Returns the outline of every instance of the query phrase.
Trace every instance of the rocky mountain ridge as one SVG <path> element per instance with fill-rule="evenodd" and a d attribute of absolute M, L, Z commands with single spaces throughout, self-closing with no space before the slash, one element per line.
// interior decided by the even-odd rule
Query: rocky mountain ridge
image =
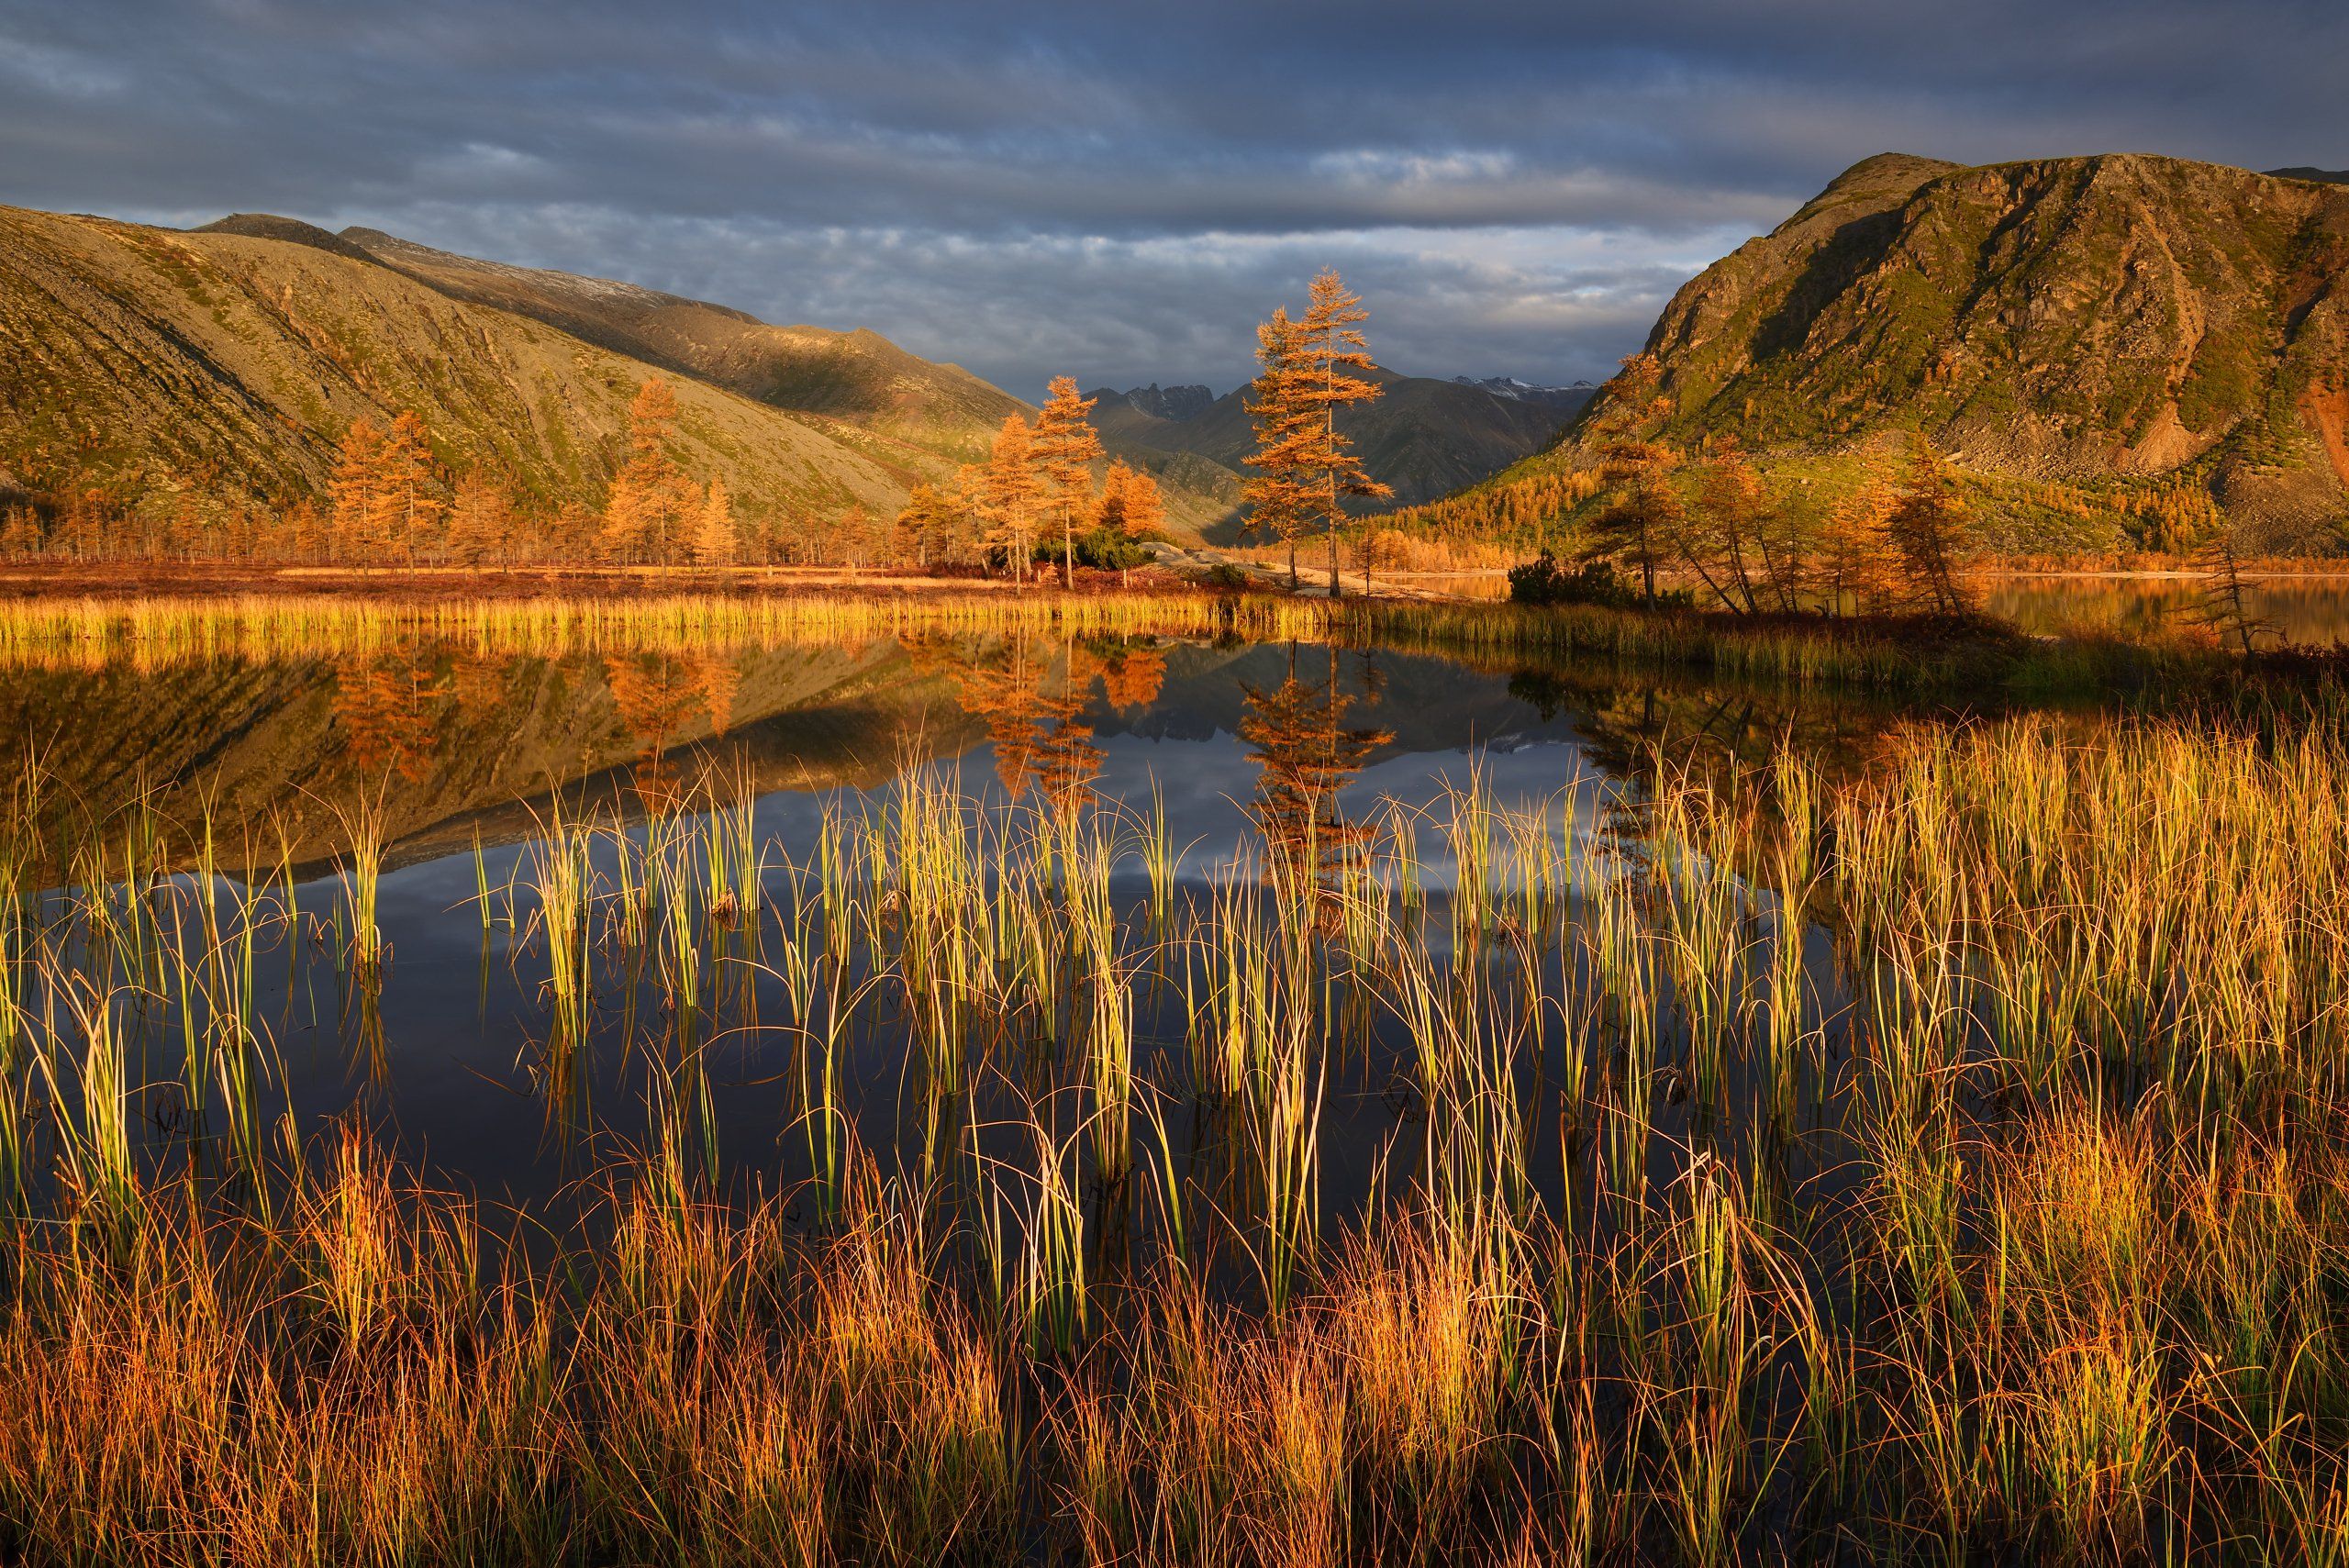
<path fill-rule="evenodd" d="M 2203 488 L 2230 514 L 2257 523 L 2265 548 L 2319 548 L 2349 513 L 2349 187 L 2166 158 L 2121 153 L 1973 167 L 1892 153 L 1855 164 L 1783 224 L 1709 267 L 1675 294 L 1645 342 L 1660 362 L 1668 436 L 1688 445 L 1732 435 L 1756 453 L 1853 451 L 1920 428 L 1971 472 L 2005 480 L 2092 487 L 2176 484 Z M 1547 464 L 1588 460 L 1586 417 Z"/>

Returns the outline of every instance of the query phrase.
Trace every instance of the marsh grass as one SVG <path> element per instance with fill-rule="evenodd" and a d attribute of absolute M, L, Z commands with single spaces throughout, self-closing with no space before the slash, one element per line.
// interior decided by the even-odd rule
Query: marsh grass
<path fill-rule="evenodd" d="M 18 1173 L 0 1316 L 0 1534 L 26 1562 L 774 1562 L 1938 1560 L 2338 1560 L 2349 1423 L 2349 1144 L 2343 1128 L 2349 758 L 2337 733 L 2143 720 L 1920 731 L 1860 777 L 1831 782 L 1797 753 L 1718 776 L 1657 765 L 1581 827 L 1576 799 L 1505 803 L 1474 773 L 1427 814 L 1395 813 L 1343 854 L 1188 867 L 1156 814 L 981 798 L 935 770 L 830 807 L 806 843 L 760 842 L 746 798 L 710 785 L 649 819 L 551 814 L 505 889 L 507 943 L 554 1099 L 614 1051 L 643 1065 L 646 1136 L 583 1179 L 586 1213 L 495 1218 L 402 1167 L 394 1136 L 350 1117 L 304 1132 L 272 1051 L 262 959 L 303 948 L 292 884 L 225 891 L 202 846 L 178 863 L 142 806 L 95 821 L 21 806 L 1 839 L 73 879 L 25 899 L 0 929 L 8 1163 Z M 726 1064 L 766 1040 L 789 1110 L 752 1150 L 718 1147 Z M 330 952 L 392 992 L 376 892 L 389 847 L 351 858 Z M 138 1109 L 159 1085 L 227 1118 L 229 1162 L 191 1159 L 186 1128 Z M 1367 1185 L 1335 1181 L 1347 1118 L 1394 1103 Z M 878 1084 L 895 1088 L 900 1143 L 870 1138 Z"/>
<path fill-rule="evenodd" d="M 1732 617 L 1702 614 L 1351 599 L 1344 602 L 1181 591 L 1093 594 L 798 594 L 756 596 L 683 594 L 639 598 L 393 599 L 284 594 L 218 597 L 42 597 L 0 605 L 0 667 L 84 668 L 125 658 L 148 670 L 226 658 L 380 656 L 423 638 L 465 647 L 481 658 L 701 650 L 1022 630 L 1073 639 L 1113 636 L 1322 642 L 1440 652 L 1472 659 L 1604 659 L 1620 664 L 1692 667 L 1731 678 L 1844 690 L 2077 692 L 2226 682 L 2235 664 L 2208 644 L 2077 636 L 2054 640 L 2024 637 L 2005 624 Z"/>

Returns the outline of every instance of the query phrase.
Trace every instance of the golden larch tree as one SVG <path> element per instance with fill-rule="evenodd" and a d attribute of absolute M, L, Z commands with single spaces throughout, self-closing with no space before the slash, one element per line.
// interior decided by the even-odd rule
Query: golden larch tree
<path fill-rule="evenodd" d="M 965 546 L 965 510 L 954 495 L 927 482 L 913 485 L 906 506 L 896 517 L 894 530 L 894 551 L 901 559 L 924 571 L 955 559 Z"/>
<path fill-rule="evenodd" d="M 433 546 L 443 507 L 438 495 L 434 463 L 425 425 L 412 410 L 398 414 L 384 438 L 379 460 L 381 472 L 375 497 L 381 518 L 370 530 L 380 545 L 405 562 L 412 562 Z"/>
<path fill-rule="evenodd" d="M 697 509 L 692 540 L 694 562 L 704 566 L 730 565 L 738 556 L 740 541 L 729 495 L 722 478 L 712 478 Z"/>
<path fill-rule="evenodd" d="M 1392 488 L 1370 477 L 1337 425 L 1338 410 L 1377 399 L 1385 391 L 1377 383 L 1353 373 L 1375 369 L 1360 325 L 1368 318 L 1359 296 L 1347 290 L 1335 270 L 1324 270 L 1311 283 L 1308 315 L 1297 324 L 1302 348 L 1297 399 L 1313 417 L 1301 426 L 1302 442 L 1294 454 L 1300 478 L 1312 496 L 1328 540 L 1331 598 L 1342 596 L 1338 532 L 1346 519 L 1342 505 L 1345 498 L 1375 499 L 1392 497 Z"/>
<path fill-rule="evenodd" d="M 1097 400 L 1082 398 L 1074 377 L 1062 375 L 1050 382 L 1047 399 L 1037 417 L 1032 445 L 1033 459 L 1048 516 L 1058 518 L 1063 533 L 1064 584 L 1074 584 L 1074 542 L 1077 520 L 1087 509 L 1092 497 L 1091 461 L 1102 455 L 1102 445 L 1087 417 Z"/>
<path fill-rule="evenodd" d="M 1297 586 L 1296 540 L 1309 520 L 1313 500 L 1305 477 L 1301 456 L 1310 443 L 1314 412 L 1303 400 L 1307 352 L 1300 327 L 1283 306 L 1258 327 L 1257 359 L 1261 369 L 1242 404 L 1252 423 L 1257 449 L 1243 461 L 1257 472 L 1247 481 L 1242 496 L 1248 511 L 1242 528 L 1250 535 L 1279 540 L 1286 545 L 1291 589 Z"/>
<path fill-rule="evenodd" d="M 1675 449 L 1662 440 L 1660 432 L 1675 404 L 1660 391 L 1661 364 L 1655 356 L 1643 353 L 1624 358 L 1619 373 L 1601 391 L 1599 403 L 1590 422 L 1591 442 L 1600 459 L 1600 474 L 1614 496 L 1592 524 L 1584 555 L 1628 558 L 1639 567 L 1645 600 L 1655 600 L 1657 570 L 1685 521 L 1685 510 L 1667 478 L 1680 458 Z"/>
<path fill-rule="evenodd" d="M 372 559 L 373 547 L 369 533 L 383 512 L 377 497 L 382 484 L 384 433 L 365 416 L 354 419 L 341 440 L 329 483 L 330 518 L 334 552 L 362 562 Z"/>
<path fill-rule="evenodd" d="M 1932 614 L 1961 615 L 1972 609 L 1972 597 L 1956 578 L 1960 559 L 1967 548 L 1970 518 L 1947 462 L 1923 434 L 1911 434 L 1904 483 L 1885 521 L 1886 531 L 1904 567 L 1910 598 Z"/>
<path fill-rule="evenodd" d="M 621 561 L 642 557 L 657 562 L 668 561 L 672 546 L 701 505 L 702 495 L 672 458 L 669 449 L 678 416 L 674 392 L 665 381 L 654 376 L 642 383 L 629 410 L 629 456 L 613 481 L 605 516 L 602 540 L 606 554 Z"/>
<path fill-rule="evenodd" d="M 1695 525 L 1682 529 L 1680 546 L 1691 567 L 1731 611 L 1749 616 L 1760 612 L 1760 591 L 1768 586 L 1764 542 L 1772 508 L 1761 478 L 1733 437 L 1726 438 L 1705 464 Z"/>
<path fill-rule="evenodd" d="M 459 565 L 477 565 L 495 561 L 504 563 L 510 556 L 515 520 L 511 497 L 495 479 L 476 470 L 466 473 L 458 482 L 450 515 L 446 546 L 449 559 Z"/>
<path fill-rule="evenodd" d="M 1877 478 L 1855 493 L 1835 501 L 1818 530 L 1811 579 L 1820 600 L 1830 616 L 1839 616 L 1849 610 L 1866 612 L 1881 607 L 1892 591 L 1892 549 L 1884 526 L 1894 504 L 1893 493 Z"/>
<path fill-rule="evenodd" d="M 1113 461 L 1106 471 L 1093 517 L 1093 527 L 1130 544 L 1162 537 L 1167 517 L 1163 495 L 1153 477 L 1119 461 Z M 1130 582 L 1130 573 L 1121 568 L 1121 583 Z"/>
<path fill-rule="evenodd" d="M 986 525 L 986 548 L 1002 550 L 1016 579 L 1024 583 L 1033 547 L 1032 533 L 1042 494 L 1034 460 L 1032 430 L 1020 416 L 1008 416 L 995 439 L 978 483 L 979 512 Z"/>

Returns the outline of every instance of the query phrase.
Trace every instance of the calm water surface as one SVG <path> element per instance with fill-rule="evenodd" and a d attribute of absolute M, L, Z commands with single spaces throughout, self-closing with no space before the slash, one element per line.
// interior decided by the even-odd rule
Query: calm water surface
<path fill-rule="evenodd" d="M 2180 578 L 2010 578 L 1981 584 L 1985 607 L 2035 632 L 2060 632 L 2076 628 L 2140 636 L 2208 623 L 2212 606 L 2207 589 L 2195 580 Z M 2310 579 L 2267 578 L 2252 581 L 2246 594 L 2246 607 L 2265 626 L 2264 641 L 2286 640 L 2321 646 L 2349 640 L 2349 578 Z"/>
<path fill-rule="evenodd" d="M 1933 717 L 1588 668 L 1485 668 L 1434 658 L 1311 647 L 980 639 L 501 659 L 429 643 L 315 659 L 33 664 L 0 673 L 0 743 L 43 761 L 82 819 L 103 821 L 109 843 L 160 834 L 187 867 L 208 815 L 222 896 L 290 879 L 297 923 L 262 940 L 255 1010 L 272 1061 L 262 1115 L 281 1139 L 316 1146 L 342 1118 L 361 1119 L 433 1180 L 534 1215 L 653 1136 L 655 1107 L 674 1096 L 679 1047 L 657 956 L 597 917 L 593 1025 L 569 1066 L 551 1062 L 545 945 L 531 892 L 547 822 L 595 817 L 636 845 L 715 803 L 747 803 L 767 862 L 767 908 L 755 920 L 702 930 L 709 1005 L 694 1051 L 703 1143 L 726 1181 L 772 1189 L 807 1184 L 834 1153 L 807 1118 L 808 1026 L 785 979 L 795 895 L 785 864 L 812 862 L 827 819 L 885 813 L 908 773 L 947 780 L 987 811 L 1163 822 L 1182 902 L 1203 908 L 1220 892 L 1263 898 L 1265 869 L 1295 847 L 1419 813 L 1418 856 L 1439 947 L 1454 863 L 1441 825 L 1472 780 L 1497 805 L 1542 810 L 1553 854 L 1586 857 L 1643 784 L 1653 754 L 1761 762 L 1783 739 L 1855 768 L 1893 724 Z M 1322 1104 L 1321 1202 L 1336 1212 L 1408 1167 L 1419 1129 L 1401 1022 L 1365 1000 Z M 1202 980 L 1142 912 L 1150 880 L 1137 856 L 1113 878 L 1134 984 L 1138 1069 L 1166 1090 L 1167 1137 L 1201 1181 L 1220 1157 L 1215 1107 L 1190 1092 L 1184 1065 Z M 841 1066 L 842 1115 L 883 1170 L 937 1158 L 939 1101 L 912 1090 L 913 1021 L 887 1005 L 861 1014 Z M 142 1143 L 151 1167 L 201 1155 L 206 1126 L 184 1088 L 181 1018 L 167 981 L 125 1006 Z M 378 984 L 361 984 L 340 953 L 351 823 L 378 811 L 389 843 L 377 917 L 391 953 Z M 983 1129 L 993 1111 L 1028 1112 L 1052 1094 L 1050 1071 L 1005 1060 L 958 1115 Z M 1528 1058 L 1532 1105 L 1577 1043 L 1550 1026 Z M 197 896 L 185 874 L 148 901 L 184 927 Z M 1842 1156 L 1822 1145 L 1792 1181 L 1824 1179 Z M 1553 1173 L 1572 1163 L 1534 1117 Z M 1566 951 L 1553 942 L 1540 961 L 1554 984 Z M 1515 962 L 1498 943 L 1469 962 Z"/>

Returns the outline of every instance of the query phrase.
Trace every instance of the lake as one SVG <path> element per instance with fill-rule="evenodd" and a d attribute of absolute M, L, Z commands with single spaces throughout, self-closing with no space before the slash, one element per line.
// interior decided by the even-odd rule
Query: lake
<path fill-rule="evenodd" d="M 2211 605 L 2206 586 L 2192 577 L 2076 577 L 1998 575 L 1975 578 L 1971 584 L 1985 609 L 2035 633 L 2054 634 L 2071 630 L 2138 636 L 2189 629 L 2208 624 Z M 2251 578 L 2245 603 L 2264 629 L 2263 641 L 2287 640 L 2321 647 L 2349 639 L 2349 577 L 2269 577 Z M 1409 587 L 1473 601 L 1497 601 L 1508 597 L 1507 574 L 1497 572 L 1448 574 L 1407 574 L 1397 579 Z"/>
<path fill-rule="evenodd" d="M 2183 1557 L 2209 1518 L 2285 1558 L 2333 1526 L 2349 1407 L 2348 1236 L 2349 770 L 2338 692 L 2181 661 L 2227 702 L 2090 693 L 2051 709 L 1933 675 L 1972 665 L 1715 642 L 1712 676 L 1657 639 L 1737 635 L 1686 621 L 1636 624 L 1641 666 L 1518 653 L 1572 619 L 1324 620 L 1280 601 L 903 606 L 871 601 L 47 606 L 0 617 L 0 740 L 22 759 L 0 812 L 0 857 L 18 890 L 0 925 L 0 1184 L 15 1225 L 0 1348 L 27 1392 L 0 1405 L 1 1484 L 22 1514 L 170 1539 L 230 1492 L 240 1526 L 362 1542 L 384 1561 L 451 1529 L 471 1560 L 635 1562 L 1148 1560 L 1311 1561 L 1525 1560 L 1538 1529 L 1569 1559 L 1875 1561 L 1922 1544 Z M 1442 631 L 1474 657 L 1337 644 L 1302 634 L 1374 625 Z"/>
<path fill-rule="evenodd" d="M 173 875 L 160 915 L 177 933 L 197 923 L 191 865 L 206 833 L 220 921 L 255 923 L 259 976 L 246 1003 L 270 1059 L 257 1115 L 299 1142 L 352 1116 L 429 1176 L 500 1204 L 535 1205 L 651 1138 L 677 1020 L 651 942 L 620 929 L 629 892 L 721 817 L 755 843 L 765 918 L 700 933 L 710 1013 L 709 1140 L 732 1181 L 810 1181 L 821 1153 L 784 1136 L 808 1114 L 792 1072 L 804 1022 L 760 935 L 807 938 L 795 906 L 831 829 L 885 822 L 910 778 L 927 780 L 990 828 L 1074 817 L 1147 831 L 1171 853 L 1168 880 L 1186 905 L 1266 884 L 1268 853 L 1319 835 L 1408 831 L 1415 889 L 1442 906 L 1459 873 L 1448 832 L 1462 801 L 1539 819 L 1569 860 L 1598 841 L 1659 753 L 1761 763 L 1788 741 L 1836 769 L 1856 766 L 1900 716 L 1895 708 L 1591 668 L 1500 667 L 1374 650 L 1155 639 L 1058 639 L 1020 634 L 487 657 L 469 641 L 416 636 L 320 653 L 29 658 L 0 676 L 0 746 L 41 761 L 91 838 L 148 846 Z M 594 824 L 595 1000 L 559 1076 L 550 1068 L 543 920 L 535 897 L 551 829 Z M 1329 1185 L 1333 1208 L 1357 1202 L 1411 1116 L 1381 1097 L 1408 1045 L 1388 1018 L 1330 1107 Z M 198 1001 L 173 1001 L 129 1015 L 149 1158 L 165 1162 L 202 1145 L 182 1040 Z M 906 1153 L 904 1017 L 893 1006 L 859 1021 L 857 1130 L 885 1156 Z M 1199 975 L 1152 960 L 1138 1027 L 1173 1083 Z M 374 917 L 388 960 L 363 985 L 346 959 L 354 836 L 381 843 Z M 1139 853 L 1119 857 L 1111 881 L 1140 942 L 1177 945 L 1137 914 L 1145 872 Z"/>

